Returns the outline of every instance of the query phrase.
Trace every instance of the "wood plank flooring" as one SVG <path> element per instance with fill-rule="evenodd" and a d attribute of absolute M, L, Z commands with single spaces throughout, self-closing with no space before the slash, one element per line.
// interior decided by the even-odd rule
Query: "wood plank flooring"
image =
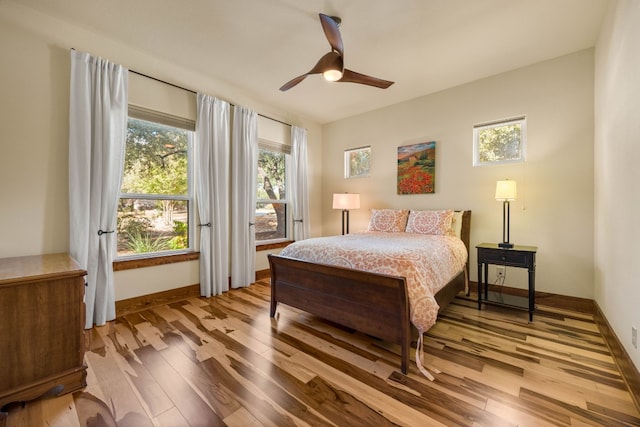
<path fill-rule="evenodd" d="M 122 316 L 107 326 L 91 329 L 91 347 L 84 357 L 88 366 L 87 389 L 71 395 L 34 401 L 11 408 L 6 426 L 307 426 L 380 426 L 391 425 L 416 426 L 640 426 L 640 416 L 591 315 L 539 306 L 531 324 L 526 313 L 492 306 L 478 312 L 475 300 L 459 295 L 425 337 L 425 362 L 436 374 L 433 383 L 420 375 L 412 358 L 408 376 L 399 373 L 400 349 L 280 304 L 276 319 L 269 318 L 269 282 L 261 282 L 211 299 L 193 298 Z"/>

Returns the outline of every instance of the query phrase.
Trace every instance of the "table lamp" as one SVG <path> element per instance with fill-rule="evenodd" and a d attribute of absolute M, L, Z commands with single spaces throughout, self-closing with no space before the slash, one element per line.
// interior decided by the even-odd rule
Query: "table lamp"
<path fill-rule="evenodd" d="M 359 194 L 349 193 L 334 193 L 333 196 L 333 209 L 338 209 L 342 210 L 342 234 L 344 235 L 349 233 L 349 210 L 354 209 L 360 209 L 360 199 Z"/>
<path fill-rule="evenodd" d="M 516 181 L 506 179 L 506 180 L 497 181 L 495 196 L 495 200 L 503 202 L 503 241 L 497 245 L 502 248 L 513 248 L 513 244 L 509 242 L 510 212 L 510 203 L 508 202 L 515 200 L 517 195 L 516 185 Z"/>

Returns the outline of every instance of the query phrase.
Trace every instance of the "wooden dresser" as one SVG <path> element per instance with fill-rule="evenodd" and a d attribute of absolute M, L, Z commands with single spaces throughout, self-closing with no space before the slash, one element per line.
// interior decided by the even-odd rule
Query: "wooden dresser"
<path fill-rule="evenodd" d="M 86 272 L 67 254 L 43 255 L 0 259 L 0 409 L 11 402 L 25 402 L 49 394 L 58 395 L 75 391 L 86 386 L 86 366 L 84 362 L 84 276 Z M 5 415 L 0 412 L 0 426 Z"/>

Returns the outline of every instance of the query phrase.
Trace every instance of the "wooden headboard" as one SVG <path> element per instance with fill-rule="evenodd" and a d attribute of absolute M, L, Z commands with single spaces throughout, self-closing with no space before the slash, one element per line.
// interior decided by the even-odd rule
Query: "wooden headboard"
<path fill-rule="evenodd" d="M 470 255 L 470 228 L 471 214 L 471 210 L 464 210 L 463 213 L 462 218 L 461 239 L 464 243 L 467 249 L 467 251 Z"/>

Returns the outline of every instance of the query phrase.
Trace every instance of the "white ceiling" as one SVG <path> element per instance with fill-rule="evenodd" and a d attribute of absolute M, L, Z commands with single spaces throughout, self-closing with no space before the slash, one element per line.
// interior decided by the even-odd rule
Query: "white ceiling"
<path fill-rule="evenodd" d="M 194 71 L 243 88 L 255 99 L 296 115 L 302 115 L 321 123 L 326 123 L 594 46 L 608 0 L 187 0 L 20 0 L 22 4 L 150 53 L 165 60 L 186 66 Z M 341 31 L 345 49 L 345 68 L 393 81 L 394 85 L 385 90 L 351 83 L 327 83 L 318 75 L 311 76 L 286 93 L 278 88 L 292 78 L 309 70 L 323 54 L 330 50 L 318 18 L 318 12 L 342 17 Z"/>

